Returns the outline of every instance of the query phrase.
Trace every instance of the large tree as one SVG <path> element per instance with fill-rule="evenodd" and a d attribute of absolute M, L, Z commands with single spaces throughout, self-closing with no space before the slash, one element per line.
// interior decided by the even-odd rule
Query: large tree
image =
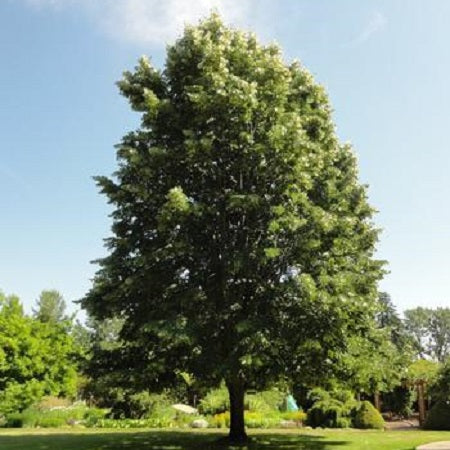
<path fill-rule="evenodd" d="M 168 49 L 164 71 L 154 69 L 147 58 L 142 58 L 133 72 L 126 72 L 118 87 L 142 118 L 141 128 L 126 135 L 118 146 L 119 167 L 113 178 L 97 177 L 100 188 L 113 206 L 113 236 L 107 240 L 109 255 L 99 261 L 100 266 L 92 288 L 82 303 L 99 320 L 113 316 L 122 318 L 121 347 L 112 351 L 109 367 L 123 373 L 134 386 L 169 383 L 176 378 L 176 370 L 191 373 L 203 381 L 216 385 L 223 378 L 229 390 L 231 410 L 230 440 L 246 440 L 243 412 L 245 391 L 249 386 L 258 387 L 280 377 L 301 373 L 303 377 L 327 373 L 339 351 L 345 349 L 347 336 L 364 330 L 366 319 L 373 317 L 377 285 L 383 265 L 372 258 L 378 234 L 371 221 L 373 210 L 368 204 L 365 187 L 358 183 L 356 159 L 349 145 L 341 145 L 337 139 L 326 94 L 300 63 L 286 64 L 277 45 L 261 46 L 253 35 L 225 27 L 216 14 L 194 27 L 187 27 L 182 37 Z"/>

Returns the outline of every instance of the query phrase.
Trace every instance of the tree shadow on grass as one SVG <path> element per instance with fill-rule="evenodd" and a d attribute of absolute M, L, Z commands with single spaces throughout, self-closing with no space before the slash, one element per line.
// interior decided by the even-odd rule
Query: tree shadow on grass
<path fill-rule="evenodd" d="M 169 431 L 154 431 L 150 432 L 122 433 L 117 432 L 44 434 L 5 436 L 0 436 L 0 449 L 5 450 L 134 450 L 152 449 L 157 450 L 223 450 L 227 449 L 270 450 L 332 450 L 348 443 L 344 441 L 334 441 L 324 440 L 323 436 L 315 436 L 290 433 L 286 434 L 267 433 L 254 435 L 250 443 L 243 447 L 235 447 L 229 446 L 219 439 L 225 435 L 217 433 L 208 433 Z"/>

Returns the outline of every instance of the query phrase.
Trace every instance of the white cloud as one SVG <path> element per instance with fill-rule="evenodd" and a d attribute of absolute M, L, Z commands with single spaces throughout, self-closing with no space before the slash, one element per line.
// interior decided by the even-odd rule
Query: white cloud
<path fill-rule="evenodd" d="M 385 28 L 387 24 L 387 20 L 385 16 L 380 12 L 376 11 L 371 16 L 369 20 L 364 28 L 360 34 L 353 39 L 350 43 L 350 45 L 357 45 L 362 44 L 369 40 L 374 34 L 380 31 Z"/>
<path fill-rule="evenodd" d="M 209 14 L 212 9 L 216 9 L 227 21 L 238 22 L 245 14 L 249 0 L 239 2 L 234 0 L 198 0 L 194 1 L 178 0 L 116 0 L 110 2 L 111 7 L 104 21 L 107 30 L 115 36 L 117 31 L 128 40 L 153 44 L 163 44 L 173 39 L 181 33 L 185 24 L 195 22 L 200 18 Z"/>
<path fill-rule="evenodd" d="M 258 0 L 94 0 L 24 0 L 29 4 L 39 7 L 63 8 L 68 6 L 81 8 L 108 34 L 117 39 L 146 44 L 162 45 L 172 40 L 181 33 L 186 23 L 195 23 L 201 18 L 206 16 L 213 10 L 217 10 L 227 23 L 242 24 L 251 11 L 251 6 Z"/>

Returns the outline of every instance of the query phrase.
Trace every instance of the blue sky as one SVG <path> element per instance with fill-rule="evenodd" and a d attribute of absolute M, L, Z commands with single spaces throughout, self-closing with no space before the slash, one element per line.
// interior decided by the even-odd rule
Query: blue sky
<path fill-rule="evenodd" d="M 342 140 L 353 142 L 359 158 L 361 180 L 369 185 L 370 202 L 380 211 L 375 221 L 384 230 L 379 245 L 379 257 L 388 260 L 390 273 L 380 286 L 389 292 L 400 310 L 418 306 L 450 306 L 450 215 L 449 200 L 450 62 L 450 2 L 443 0 L 375 0 L 190 0 L 0 0 L 0 290 L 19 295 L 29 310 L 43 288 L 60 289 L 68 302 L 84 296 L 96 267 L 89 262 L 105 254 L 101 240 L 109 235 L 108 207 L 104 198 L 98 194 L 91 175 L 112 173 L 115 163 L 114 144 L 139 122 L 114 87 L 123 70 L 132 68 L 140 55 L 148 54 L 157 66 L 163 65 L 165 46 L 181 32 L 183 23 L 195 21 L 215 6 L 228 22 L 255 31 L 264 42 L 278 40 L 288 59 L 299 58 L 327 89 L 333 105 L 338 133 Z"/>

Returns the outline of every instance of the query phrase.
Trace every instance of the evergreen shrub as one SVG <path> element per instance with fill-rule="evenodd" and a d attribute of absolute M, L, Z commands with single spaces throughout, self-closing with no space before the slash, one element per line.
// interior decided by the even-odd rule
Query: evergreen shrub
<path fill-rule="evenodd" d="M 384 420 L 380 413 L 371 403 L 367 401 L 362 401 L 358 407 L 355 412 L 353 423 L 355 428 L 366 429 L 384 429 Z"/>

